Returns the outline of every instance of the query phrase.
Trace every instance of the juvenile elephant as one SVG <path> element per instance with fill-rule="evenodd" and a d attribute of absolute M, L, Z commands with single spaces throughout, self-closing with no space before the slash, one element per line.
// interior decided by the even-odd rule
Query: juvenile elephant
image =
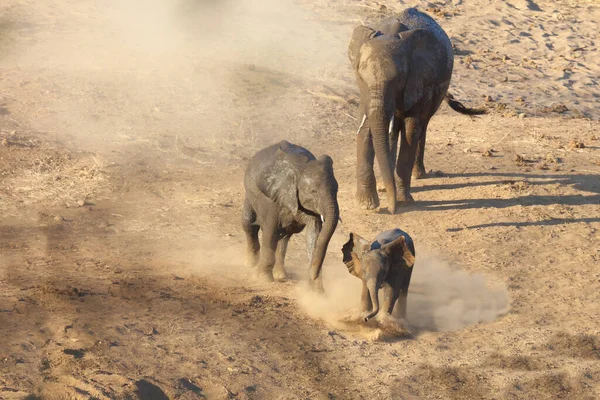
<path fill-rule="evenodd" d="M 245 200 L 243 208 L 242 225 L 246 234 L 248 265 L 257 266 L 258 273 L 268 280 L 282 280 L 286 277 L 284 261 L 288 243 L 290 236 L 307 228 L 307 250 L 310 261 L 310 282 L 312 287 L 322 292 L 321 270 L 329 242 L 336 228 L 339 217 L 339 209 L 337 199 L 338 184 L 334 176 L 332 159 L 326 154 L 317 159 L 311 152 L 304 148 L 285 141 L 281 141 L 258 152 L 251 160 L 245 174 Z M 262 232 L 262 249 L 257 236 L 260 228 Z"/>
<path fill-rule="evenodd" d="M 427 127 L 430 119 L 434 115 L 444 98 L 454 110 L 467 114 L 480 114 L 484 111 L 467 108 L 447 95 L 453 68 L 453 52 L 450 40 L 441 27 L 429 16 L 413 8 L 409 8 L 393 18 L 386 19 L 375 29 L 364 26 L 356 26 L 349 46 L 348 54 L 360 91 L 360 110 L 363 117 L 357 135 L 357 202 L 362 209 L 373 209 L 379 206 L 379 201 L 373 168 L 374 158 L 377 158 L 387 195 L 388 211 L 395 213 L 397 195 L 401 203 L 413 202 L 410 192 L 411 174 L 421 178 L 426 174 L 423 160 Z M 397 156 L 398 138 L 400 133 L 400 150 Z M 397 179 L 393 176 L 396 169 Z"/>
<path fill-rule="evenodd" d="M 362 318 L 366 321 L 376 316 L 379 311 L 378 291 L 381 286 L 384 290 L 383 309 L 386 317 L 393 316 L 398 319 L 404 319 L 406 314 L 407 296 L 409 286 L 415 260 L 415 251 L 413 242 L 408 234 L 399 229 L 394 229 L 383 232 L 377 236 L 372 243 L 354 233 L 350 233 L 349 241 L 342 246 L 343 260 L 351 274 L 361 279 L 363 283 L 361 302 Z"/>

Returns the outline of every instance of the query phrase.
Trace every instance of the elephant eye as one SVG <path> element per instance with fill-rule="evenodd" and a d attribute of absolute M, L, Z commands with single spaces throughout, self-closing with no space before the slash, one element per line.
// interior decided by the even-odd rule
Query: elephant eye
<path fill-rule="evenodd" d="M 315 188 L 311 188 L 310 191 L 312 194 L 316 194 L 317 193 L 317 189 Z"/>

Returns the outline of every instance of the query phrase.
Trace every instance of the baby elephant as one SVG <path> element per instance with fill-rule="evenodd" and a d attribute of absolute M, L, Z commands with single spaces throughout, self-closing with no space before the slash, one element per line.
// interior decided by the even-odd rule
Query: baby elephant
<path fill-rule="evenodd" d="M 320 274 L 329 242 L 336 228 L 339 217 L 339 209 L 337 199 L 338 184 L 333 173 L 333 160 L 326 154 L 317 159 L 311 152 L 304 148 L 285 141 L 281 141 L 258 152 L 251 160 L 247 168 L 244 182 L 245 188 L 245 199 L 242 217 L 242 225 L 247 237 L 248 264 L 258 267 L 258 273 L 268 280 L 280 280 L 285 279 L 284 261 L 288 242 L 292 235 L 307 229 L 307 250 L 310 261 L 310 284 L 315 289 L 322 292 L 322 283 Z M 262 230 L 262 243 L 259 243 L 258 230 Z"/>
<path fill-rule="evenodd" d="M 363 280 L 363 286 L 361 302 L 361 310 L 364 320 L 367 321 L 377 315 L 379 310 L 378 291 L 382 286 L 384 291 L 383 302 L 383 309 L 387 316 L 393 316 L 399 319 L 404 319 L 406 313 L 407 293 L 415 260 L 415 251 L 413 242 L 408 234 L 399 229 L 394 229 L 380 233 L 372 243 L 354 233 L 350 233 L 350 237 L 347 243 L 342 247 L 343 259 L 350 273 Z"/>

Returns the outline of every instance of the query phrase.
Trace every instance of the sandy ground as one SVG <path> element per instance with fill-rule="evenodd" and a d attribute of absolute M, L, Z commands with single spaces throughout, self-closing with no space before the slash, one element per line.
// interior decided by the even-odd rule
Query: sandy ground
<path fill-rule="evenodd" d="M 600 56 L 597 48 L 600 7 L 595 1 L 456 0 L 444 2 L 300 1 L 74 1 L 43 2 L 6 0 L 0 4 L 0 399 L 225 399 L 392 399 L 534 399 L 549 398 L 591 399 L 600 397 L 600 144 L 598 131 Z M 430 176 L 414 183 L 415 204 L 394 215 L 358 210 L 354 203 L 357 91 L 345 52 L 352 27 L 415 4 L 435 16 L 454 42 L 456 55 L 451 93 L 469 105 L 486 106 L 490 114 L 473 119 L 442 107 L 430 125 L 425 163 Z M 244 238 L 239 222 L 243 194 L 242 177 L 247 160 L 258 149 L 283 138 L 334 158 L 342 220 L 331 243 L 324 268 L 326 299 L 314 295 L 304 287 L 307 270 L 302 234 L 291 240 L 287 264 L 291 280 L 270 285 L 254 281 L 243 263 Z M 351 230 L 367 238 L 396 226 L 412 234 L 417 253 L 407 319 L 410 336 L 389 336 L 374 323 L 364 326 L 340 323 L 336 316 L 358 306 L 360 282 L 347 273 L 339 251 Z"/>

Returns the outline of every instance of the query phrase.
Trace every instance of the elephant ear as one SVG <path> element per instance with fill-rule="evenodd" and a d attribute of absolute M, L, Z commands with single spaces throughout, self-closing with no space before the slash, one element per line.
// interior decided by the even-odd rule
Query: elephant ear
<path fill-rule="evenodd" d="M 333 165 L 333 161 L 331 157 L 325 154 L 326 155 L 321 155 L 318 159 L 320 162 L 328 166 L 328 167 L 332 167 Z"/>
<path fill-rule="evenodd" d="M 360 278 L 361 276 L 361 264 L 363 256 L 371 249 L 371 243 L 355 233 L 350 233 L 348 241 L 342 246 L 343 261 L 347 267 L 350 274 Z"/>
<path fill-rule="evenodd" d="M 352 36 L 348 50 L 348 56 L 351 63 L 354 69 L 358 69 L 358 64 L 360 57 L 360 49 L 365 42 L 382 34 L 380 32 L 366 26 L 360 25 L 355 28 Z"/>
<path fill-rule="evenodd" d="M 410 249 L 406 241 L 405 236 L 401 235 L 396 239 L 382 246 L 381 245 L 381 249 L 388 257 L 399 261 L 401 259 L 406 263 L 407 267 L 411 268 L 415 262 L 415 256 L 414 252 Z"/>
<path fill-rule="evenodd" d="M 266 168 L 264 173 L 260 180 L 259 188 L 263 194 L 273 201 L 284 207 L 290 209 L 293 215 L 297 214 L 299 206 L 298 193 L 298 183 L 297 168 L 293 159 L 295 157 L 302 158 L 308 160 L 305 156 L 298 154 L 291 154 L 287 153 L 280 147 L 276 153 L 275 160 L 269 168 Z"/>

